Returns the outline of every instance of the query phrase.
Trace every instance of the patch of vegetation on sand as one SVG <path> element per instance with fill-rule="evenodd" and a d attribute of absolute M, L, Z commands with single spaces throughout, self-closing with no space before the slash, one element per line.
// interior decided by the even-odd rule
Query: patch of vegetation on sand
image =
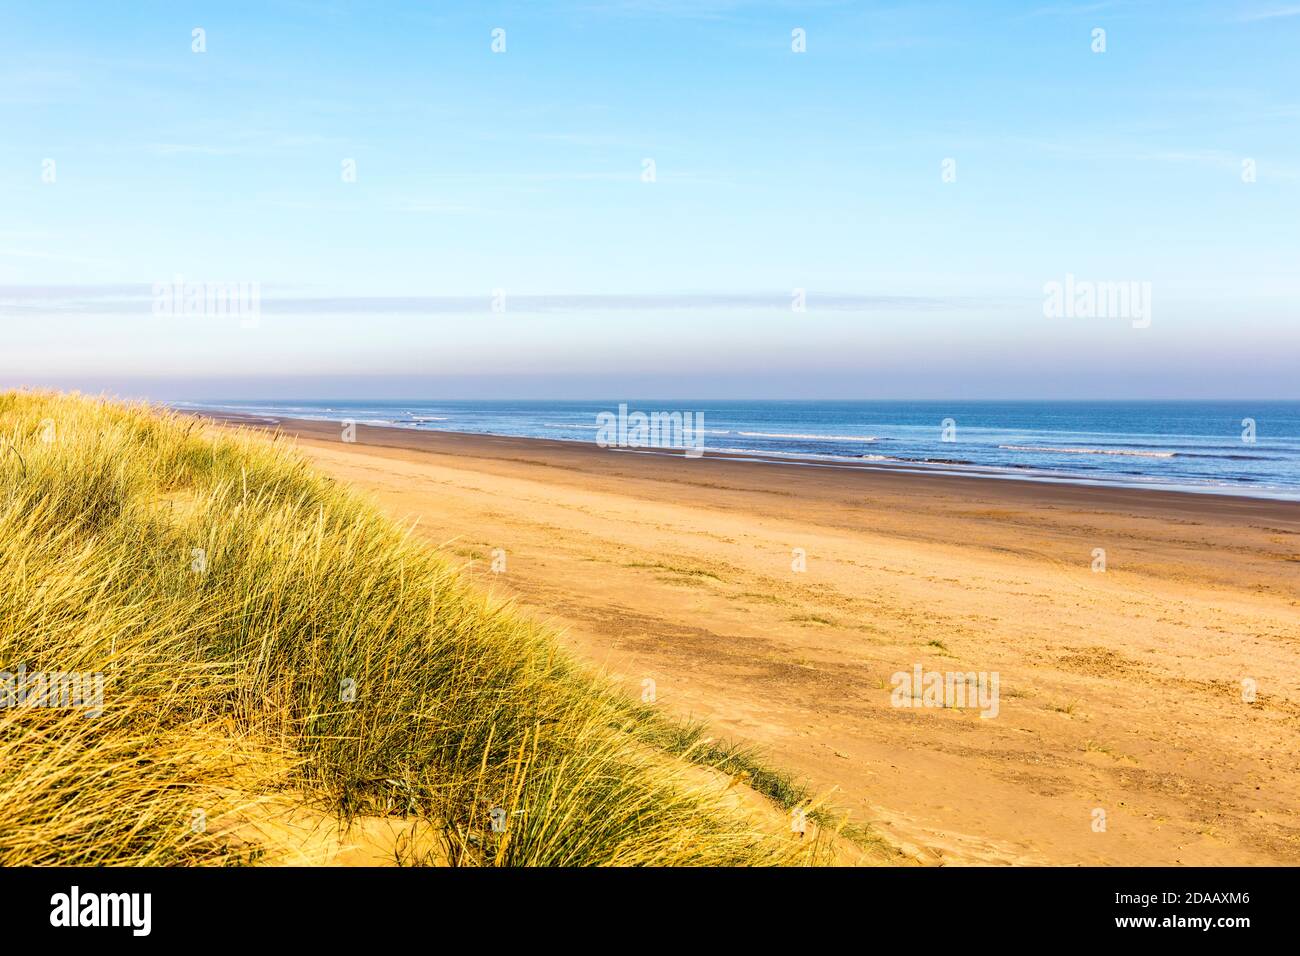
<path fill-rule="evenodd" d="M 667 575 L 676 576 L 690 580 L 693 579 L 697 581 L 706 580 L 723 581 L 718 575 L 704 568 L 691 566 L 670 564 L 663 562 L 631 562 L 622 565 L 627 568 L 659 571 Z M 669 577 L 663 580 L 671 580 Z"/>
<path fill-rule="evenodd" d="M 826 840 L 797 840 L 733 806 L 714 777 L 700 780 L 698 764 L 739 776 L 783 805 L 806 798 L 738 753 L 705 745 L 567 658 L 547 628 L 480 592 L 438 554 L 336 483 L 314 472 L 286 442 L 232 429 L 216 436 L 197 422 L 155 409 L 45 393 L 0 394 L 0 652 L 0 671 L 102 674 L 102 713 L 16 698 L 0 709 L 0 865 L 221 864 L 275 859 L 275 848 L 233 836 L 258 804 L 289 801 L 343 822 L 392 816 L 427 821 L 440 845 L 403 859 L 467 865 L 755 865 L 817 862 L 827 854 Z"/>
<path fill-rule="evenodd" d="M 830 618 L 823 615 L 807 614 L 791 616 L 786 620 L 805 626 L 809 625 L 818 626 L 836 626 L 837 622 Z"/>

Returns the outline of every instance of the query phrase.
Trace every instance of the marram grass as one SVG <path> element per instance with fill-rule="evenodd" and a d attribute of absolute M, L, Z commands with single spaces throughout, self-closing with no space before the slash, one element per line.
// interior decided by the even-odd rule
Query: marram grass
<path fill-rule="evenodd" d="M 737 806 L 724 775 L 692 765 L 707 750 L 715 767 L 737 759 L 688 729 L 673 727 L 569 660 L 546 629 L 468 585 L 442 557 L 303 461 L 288 444 L 258 435 L 213 429 L 157 409 L 47 393 L 0 393 L 0 673 L 102 674 L 102 712 L 10 695 L 0 708 L 0 865 L 157 865 L 271 862 L 276 849 L 235 834 L 263 800 L 289 800 L 344 822 L 374 815 L 424 819 L 437 835 L 436 852 L 395 849 L 396 862 L 471 865 L 763 865 L 819 862 L 827 853 L 823 839 L 801 838 Z M 794 791 L 779 796 L 785 805 L 805 799 Z"/>

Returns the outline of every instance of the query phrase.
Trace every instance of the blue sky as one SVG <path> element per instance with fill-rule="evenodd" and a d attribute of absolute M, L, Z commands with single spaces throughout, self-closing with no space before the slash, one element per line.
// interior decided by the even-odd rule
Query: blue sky
<path fill-rule="evenodd" d="M 167 397 L 756 397 L 1300 397 L 1300 2 L 764 3 L 740 0 L 508 3 L 198 3 L 55 3 L 9 2 L 0 11 L 0 385 L 44 383 Z M 1151 320 L 1044 317 L 1044 284 L 1065 278 L 1151 283 Z M 153 315 L 151 286 L 180 275 L 191 281 L 259 284 L 261 316 L 251 329 L 230 317 Z M 791 51 L 793 29 L 806 31 L 806 53 Z M 807 311 L 791 310 L 794 289 L 806 289 Z M 192 52 L 194 28 L 205 30 L 206 53 Z M 505 53 L 492 52 L 495 28 L 505 30 Z M 1105 29 L 1105 53 L 1093 52 L 1095 28 Z"/>

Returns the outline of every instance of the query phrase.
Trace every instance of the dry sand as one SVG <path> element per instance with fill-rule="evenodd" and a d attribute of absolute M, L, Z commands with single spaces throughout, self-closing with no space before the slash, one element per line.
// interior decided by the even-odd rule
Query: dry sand
<path fill-rule="evenodd" d="M 324 471 L 356 488 L 464 564 L 482 583 L 558 625 L 569 648 L 616 675 L 637 696 L 651 679 L 659 707 L 709 720 L 717 735 L 759 746 L 770 763 L 803 777 L 898 849 L 888 861 L 934 864 L 1300 864 L 1300 505 L 1226 497 L 798 466 L 615 451 L 571 443 L 358 427 L 356 444 L 341 443 L 338 424 L 285 420 L 278 423 Z M 921 664 L 927 671 L 999 673 L 999 715 L 983 720 L 977 710 L 891 707 L 891 675 Z M 491 572 L 494 548 L 505 551 L 505 572 Z M 806 550 L 806 572 L 792 571 L 795 549 Z M 1097 547 L 1106 550 L 1106 571 L 1092 570 Z M 1258 687 L 1253 703 L 1242 698 L 1247 678 Z"/>

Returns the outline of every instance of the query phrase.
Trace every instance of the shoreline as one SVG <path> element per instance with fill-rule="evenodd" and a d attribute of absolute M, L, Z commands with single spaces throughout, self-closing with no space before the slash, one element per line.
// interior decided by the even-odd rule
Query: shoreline
<path fill-rule="evenodd" d="M 1132 482 L 1013 474 L 974 466 L 968 471 L 940 467 L 924 468 L 915 463 L 837 460 L 832 461 L 806 456 L 780 456 L 706 449 L 700 458 L 690 458 L 675 450 L 614 448 L 603 448 L 588 442 L 530 436 L 516 436 L 357 423 L 359 444 L 435 452 L 478 452 L 505 444 L 517 443 L 520 450 L 531 448 L 571 451 L 593 456 L 624 455 L 671 461 L 729 463 L 754 466 L 787 466 L 792 470 L 809 469 L 840 473 L 914 478 L 923 483 L 954 481 L 977 483 L 992 494 L 997 485 L 1019 490 L 1006 493 L 1039 501 L 1058 500 L 1063 503 L 1101 503 L 1108 495 L 1127 505 L 1142 503 L 1147 496 L 1154 507 L 1179 504 L 1196 511 L 1206 502 L 1222 502 L 1225 509 L 1300 519 L 1300 499 L 1185 487 L 1155 486 Z M 177 413 L 226 424 L 268 430 L 290 431 L 311 439 L 339 441 L 339 420 L 273 416 L 169 407 Z M 1059 490 L 1058 496 L 1045 489 Z"/>

